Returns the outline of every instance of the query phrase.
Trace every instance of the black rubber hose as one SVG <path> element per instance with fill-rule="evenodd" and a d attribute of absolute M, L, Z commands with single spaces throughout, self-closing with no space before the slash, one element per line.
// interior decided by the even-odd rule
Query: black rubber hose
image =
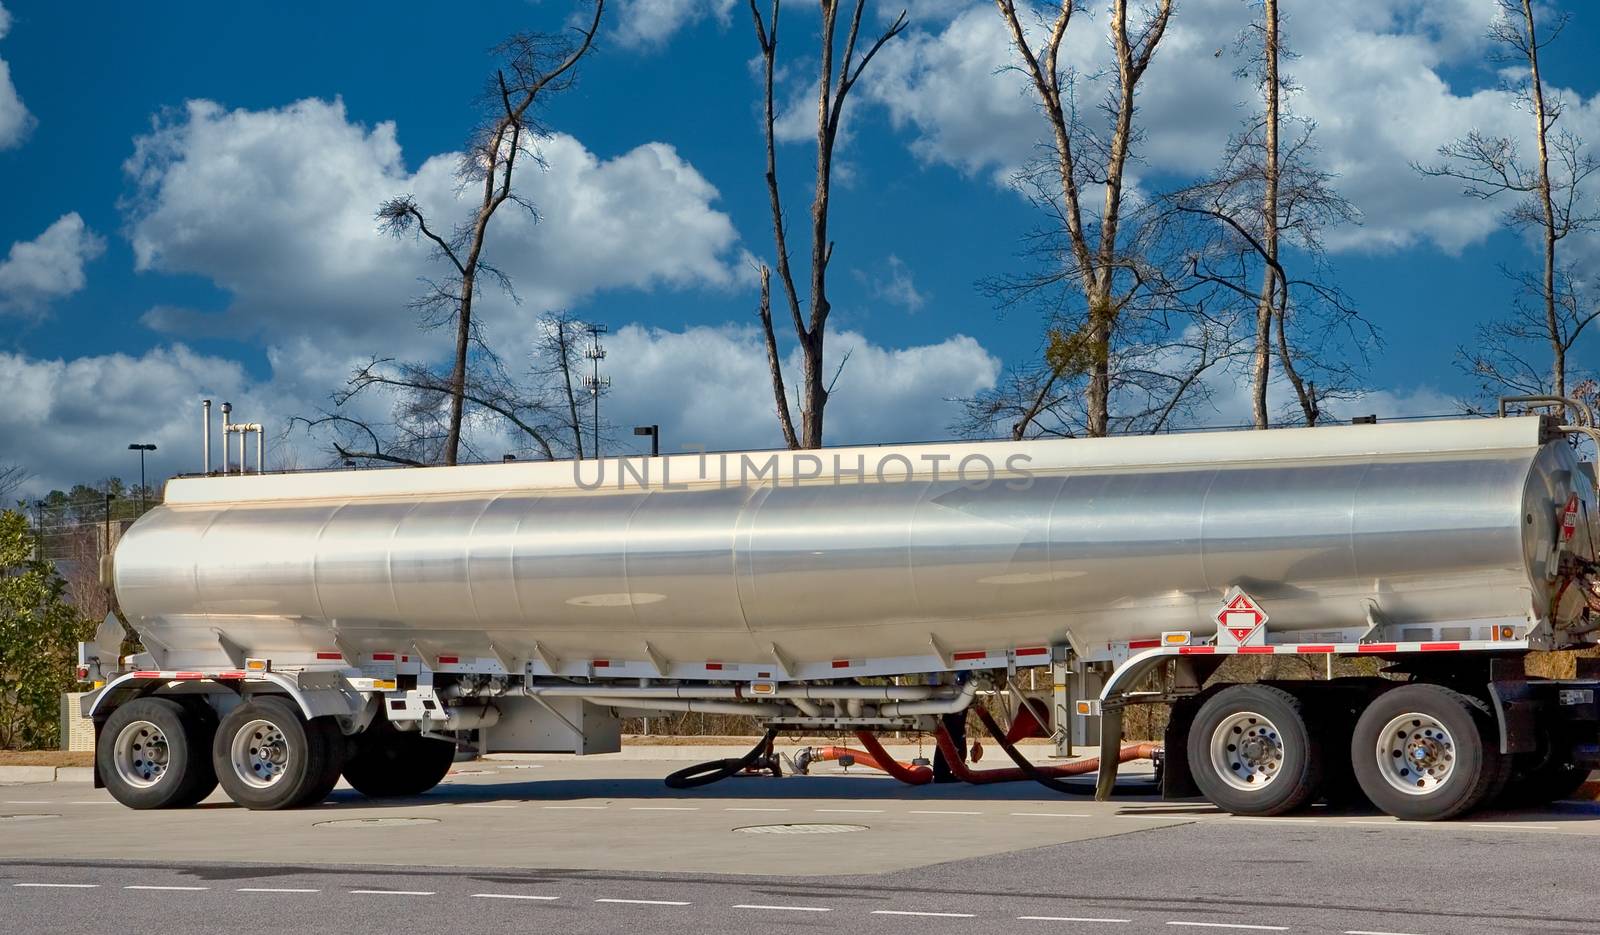
<path fill-rule="evenodd" d="M 777 735 L 778 729 L 769 730 L 763 739 L 742 757 L 716 760 L 698 764 L 673 772 L 664 779 L 664 784 L 671 789 L 689 789 L 710 784 L 740 773 L 747 769 L 767 751 Z"/>
<path fill-rule="evenodd" d="M 1082 783 L 1078 783 L 1047 775 L 1023 756 L 1017 748 L 1007 739 L 990 712 L 985 707 L 976 707 L 978 717 L 995 741 L 1025 775 L 1052 790 L 1066 795 L 1096 795 L 1097 787 Z M 1113 791 L 1125 793 L 1147 792 L 1156 787 L 1151 782 L 1136 783 L 1114 783 Z"/>

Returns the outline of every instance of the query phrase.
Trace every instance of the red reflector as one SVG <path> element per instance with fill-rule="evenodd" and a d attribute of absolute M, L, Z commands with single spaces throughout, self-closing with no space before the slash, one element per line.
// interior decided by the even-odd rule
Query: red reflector
<path fill-rule="evenodd" d="M 1147 639 L 1141 640 L 1128 641 L 1128 649 L 1140 649 L 1153 648 L 1162 645 L 1160 639 Z"/>
<path fill-rule="evenodd" d="M 985 651 L 965 651 L 952 654 L 952 659 L 956 661 L 965 661 L 983 659 L 989 654 Z"/>
<path fill-rule="evenodd" d="M 1423 643 L 1419 646 L 1421 651 L 1456 651 L 1460 650 L 1461 646 L 1459 642 L 1436 642 L 1432 643 Z"/>
<path fill-rule="evenodd" d="M 1372 644 L 1361 644 L 1358 648 L 1358 652 L 1363 653 L 1388 653 L 1397 652 L 1397 645 L 1392 643 L 1374 643 Z"/>
<path fill-rule="evenodd" d="M 592 664 L 594 668 L 603 668 L 610 667 L 611 664 L 609 660 L 601 659 L 595 659 Z"/>
<path fill-rule="evenodd" d="M 832 668 L 838 669 L 850 667 L 850 660 L 835 660 L 831 662 Z"/>
<path fill-rule="evenodd" d="M 757 677 L 759 678 L 766 679 L 771 677 L 770 672 L 758 672 Z"/>
<path fill-rule="evenodd" d="M 1207 646 L 1179 646 L 1179 654 L 1213 654 L 1215 651 L 1215 647 Z"/>
<path fill-rule="evenodd" d="M 1273 654 L 1276 650 L 1271 646 L 1240 646 L 1237 651 L 1241 654 Z"/>
<path fill-rule="evenodd" d="M 1016 650 L 1016 656 L 1030 656 L 1045 655 L 1049 653 L 1049 647 L 1033 647 Z"/>
<path fill-rule="evenodd" d="M 438 662 L 441 664 L 459 664 L 460 660 L 458 656 L 448 655 L 442 655 L 438 657 Z"/>
<path fill-rule="evenodd" d="M 385 653 L 373 653 L 372 658 L 376 661 L 395 661 L 395 654 L 391 652 L 387 652 Z"/>
<path fill-rule="evenodd" d="M 1295 647 L 1295 652 L 1305 654 L 1330 654 L 1334 652 L 1334 647 L 1330 644 L 1304 644 Z"/>
<path fill-rule="evenodd" d="M 707 662 L 704 667 L 710 671 L 721 671 L 724 667 L 722 663 L 718 662 Z"/>
<path fill-rule="evenodd" d="M 78 680 L 86 680 L 88 676 L 89 671 L 87 666 L 78 666 L 75 670 L 75 675 Z"/>
<path fill-rule="evenodd" d="M 316 659 L 321 660 L 343 660 L 343 655 L 339 652 L 316 652 Z"/>

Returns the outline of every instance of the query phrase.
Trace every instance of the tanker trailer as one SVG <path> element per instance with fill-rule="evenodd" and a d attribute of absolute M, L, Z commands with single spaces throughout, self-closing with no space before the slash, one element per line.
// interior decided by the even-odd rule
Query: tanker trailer
<path fill-rule="evenodd" d="M 1024 667 L 1047 666 L 1104 681 L 1103 691 L 1077 705 L 1114 745 L 1128 704 L 1172 705 L 1166 792 L 1199 792 L 1236 814 L 1280 814 L 1354 782 L 1386 812 L 1408 818 L 1447 818 L 1509 790 L 1528 799 L 1563 795 L 1595 752 L 1595 679 L 1532 680 L 1521 669 L 1528 651 L 1591 646 L 1596 640 L 1596 493 L 1592 466 L 1579 463 L 1572 440 L 1594 427 L 1523 417 L 1093 439 L 941 444 L 273 474 L 214 470 L 208 443 L 203 474 L 171 480 L 164 501 L 125 532 L 108 571 L 121 609 L 145 651 L 119 660 L 123 629 L 113 617 L 82 651 L 81 677 L 108 682 L 85 703 L 97 729 L 96 781 L 134 808 L 192 805 L 216 786 L 248 808 L 285 808 L 321 800 L 341 775 L 367 796 L 417 795 L 441 780 L 452 759 L 451 731 L 477 729 L 482 751 L 613 752 L 622 712 L 701 711 L 749 714 L 770 730 L 927 731 Z M 1389 678 L 1218 685 L 1211 675 L 1230 654 L 1373 655 L 1389 662 Z"/>

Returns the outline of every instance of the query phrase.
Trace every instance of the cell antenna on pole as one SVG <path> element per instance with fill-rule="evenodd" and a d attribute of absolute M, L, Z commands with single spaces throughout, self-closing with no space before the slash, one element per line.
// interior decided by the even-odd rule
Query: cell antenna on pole
<path fill-rule="evenodd" d="M 605 359 L 606 353 L 600 339 L 609 330 L 607 325 L 591 323 L 584 326 L 591 337 L 592 345 L 584 354 L 592 363 L 592 374 L 584 378 L 584 384 L 590 391 L 593 401 L 593 443 L 594 455 L 597 460 L 600 456 L 600 441 L 599 426 L 600 396 L 611 384 L 610 376 L 602 377 L 599 369 L 601 361 Z"/>

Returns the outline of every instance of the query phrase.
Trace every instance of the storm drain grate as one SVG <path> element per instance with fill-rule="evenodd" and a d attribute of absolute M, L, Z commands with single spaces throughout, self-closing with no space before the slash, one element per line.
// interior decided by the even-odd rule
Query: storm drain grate
<path fill-rule="evenodd" d="M 845 833 L 869 830 L 868 826 L 851 824 L 807 823 L 780 824 L 749 826 L 733 829 L 737 831 L 746 833 L 777 834 L 828 834 Z"/>

